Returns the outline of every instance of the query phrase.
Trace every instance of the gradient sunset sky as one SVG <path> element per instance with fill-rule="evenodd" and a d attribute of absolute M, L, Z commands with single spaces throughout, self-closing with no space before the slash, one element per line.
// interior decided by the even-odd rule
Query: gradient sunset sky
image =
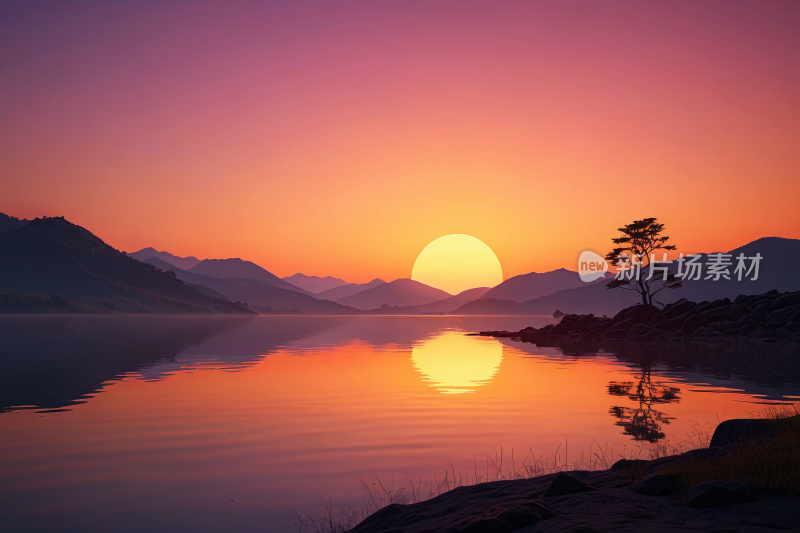
<path fill-rule="evenodd" d="M 423 1 L 211 2 L 195 1 L 113 2 L 1 2 L 0 7 L 0 212 L 19 217 L 62 215 L 129 253 L 149 245 L 178 255 L 249 258 L 282 277 L 296 272 L 340 277 L 352 282 L 409 277 L 417 254 L 434 239 L 454 232 L 478 237 L 495 251 L 507 276 L 562 267 L 573 268 L 582 249 L 607 252 L 616 228 L 636 218 L 658 216 L 682 252 L 724 251 L 763 236 L 800 237 L 800 3 L 796 1 Z"/>

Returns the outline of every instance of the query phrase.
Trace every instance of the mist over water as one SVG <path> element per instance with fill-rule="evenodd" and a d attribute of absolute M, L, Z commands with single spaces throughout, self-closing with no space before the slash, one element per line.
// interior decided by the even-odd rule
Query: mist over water
<path fill-rule="evenodd" d="M 748 415 L 770 404 L 800 401 L 800 358 L 790 348 L 765 345 L 721 345 L 619 343 L 612 345 L 575 344 L 549 347 L 463 334 L 475 331 L 539 327 L 553 319 L 525 317 L 378 316 L 370 317 L 275 316 L 271 317 L 85 317 L 0 317 L 0 515 L 7 531 L 44 532 L 290 531 L 298 513 L 330 497 L 335 505 L 353 505 L 361 496 L 361 479 L 401 482 L 440 475 L 450 466 L 467 471 L 499 451 L 548 456 L 568 442 L 570 454 L 586 450 L 595 442 L 623 452 L 644 443 L 677 441 L 696 431 L 712 431 L 718 419 Z"/>

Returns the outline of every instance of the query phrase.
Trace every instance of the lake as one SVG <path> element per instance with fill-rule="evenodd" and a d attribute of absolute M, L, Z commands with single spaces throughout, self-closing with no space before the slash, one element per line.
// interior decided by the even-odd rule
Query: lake
<path fill-rule="evenodd" d="M 334 506 L 356 504 L 362 494 L 362 481 L 402 484 L 409 478 L 427 480 L 457 471 L 480 473 L 502 452 L 505 464 L 520 464 L 526 454 L 571 462 L 601 448 L 608 458 L 626 456 L 649 447 L 704 439 L 719 420 L 756 413 L 769 405 L 800 401 L 800 353 L 777 345 L 642 344 L 537 346 L 506 339 L 466 336 L 467 332 L 541 326 L 553 319 L 541 317 L 366 316 L 362 317 L 267 316 L 263 317 L 77 316 L 1 316 L 0 331 L 0 530 L 19 532 L 142 532 L 297 531 L 297 515 L 329 499 Z"/>

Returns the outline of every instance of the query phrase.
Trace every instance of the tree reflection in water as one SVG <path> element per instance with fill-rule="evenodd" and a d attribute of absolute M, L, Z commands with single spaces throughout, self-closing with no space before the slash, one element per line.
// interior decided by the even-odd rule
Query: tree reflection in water
<path fill-rule="evenodd" d="M 669 424 L 674 418 L 661 411 L 654 409 L 655 405 L 678 402 L 680 389 L 675 387 L 667 386 L 651 380 L 651 366 L 641 366 L 642 374 L 634 391 L 634 382 L 610 382 L 608 386 L 608 393 L 613 396 L 623 397 L 627 396 L 633 403 L 639 403 L 636 407 L 615 406 L 610 408 L 609 413 L 618 419 L 615 424 L 624 428 L 623 434 L 632 436 L 635 441 L 645 441 L 653 443 L 665 438 L 665 434 L 661 429 L 663 424 Z"/>

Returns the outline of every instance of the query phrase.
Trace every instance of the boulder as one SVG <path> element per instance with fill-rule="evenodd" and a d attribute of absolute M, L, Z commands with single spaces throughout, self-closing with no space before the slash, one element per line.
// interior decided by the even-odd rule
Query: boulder
<path fill-rule="evenodd" d="M 795 292 L 787 293 L 775 299 L 772 303 L 772 307 L 776 310 L 791 306 L 800 305 L 800 290 Z"/>
<path fill-rule="evenodd" d="M 692 335 L 696 337 L 713 337 L 717 336 L 717 333 L 708 327 L 702 326 L 695 330 Z"/>
<path fill-rule="evenodd" d="M 615 471 L 624 470 L 629 468 L 636 467 L 649 464 L 651 461 L 647 460 L 635 459 L 620 459 L 611 465 L 610 470 Z"/>
<path fill-rule="evenodd" d="M 635 325 L 630 319 L 626 319 L 616 323 L 610 329 L 606 331 L 604 336 L 611 337 L 619 337 L 627 335 L 631 327 Z"/>
<path fill-rule="evenodd" d="M 696 303 L 683 298 L 672 304 L 668 305 L 663 309 L 661 313 L 665 315 L 665 317 L 670 318 L 674 318 L 686 313 L 698 305 Z"/>
<path fill-rule="evenodd" d="M 636 306 L 630 306 L 632 307 L 625 308 L 618 312 L 613 318 L 615 321 L 619 321 L 624 320 L 630 317 L 630 316 L 634 311 Z"/>
<path fill-rule="evenodd" d="M 728 305 L 732 303 L 729 298 L 725 298 L 716 300 L 708 302 L 709 301 L 703 302 L 697 305 L 696 312 L 698 314 L 711 310 L 724 306 Z"/>
<path fill-rule="evenodd" d="M 535 524 L 543 519 L 549 519 L 556 516 L 552 509 L 540 502 L 531 501 L 526 504 L 516 505 L 501 513 L 498 517 L 502 523 L 513 527 L 508 531 L 515 531 L 516 529 Z"/>
<path fill-rule="evenodd" d="M 774 311 L 769 314 L 766 318 L 766 322 L 773 322 L 784 323 L 788 322 L 790 318 L 794 316 L 796 313 L 800 313 L 800 304 L 794 305 L 785 307 Z"/>
<path fill-rule="evenodd" d="M 764 420 L 756 419 L 733 419 L 724 421 L 718 425 L 713 434 L 708 447 L 721 447 L 741 441 L 762 437 L 768 433 L 769 429 Z"/>
<path fill-rule="evenodd" d="M 758 499 L 755 494 L 742 484 L 728 481 L 713 480 L 699 483 L 688 490 L 685 502 L 687 506 L 695 508 L 706 508 L 727 505 L 756 502 Z"/>
<path fill-rule="evenodd" d="M 550 497 L 561 496 L 576 493 L 584 492 L 592 489 L 576 478 L 568 474 L 562 472 L 557 474 L 551 481 L 547 488 L 546 488 L 540 497 Z"/>
<path fill-rule="evenodd" d="M 575 324 L 575 329 L 578 330 L 582 329 L 590 325 L 596 323 L 597 319 L 592 313 L 587 315 L 583 315 L 579 318 Z"/>
<path fill-rule="evenodd" d="M 683 323 L 681 327 L 681 332 L 684 334 L 691 334 L 695 332 L 698 328 L 704 327 L 708 325 L 708 321 L 704 317 L 697 315 L 692 315 L 687 318 Z"/>
<path fill-rule="evenodd" d="M 659 496 L 677 493 L 678 489 L 673 476 L 664 474 L 655 474 L 647 477 L 633 487 L 633 492 L 644 495 Z"/>
<path fill-rule="evenodd" d="M 628 318 L 628 320 L 631 320 L 633 324 L 640 324 L 648 322 L 658 311 L 657 307 L 650 305 L 638 305 L 633 307 L 633 311 Z"/>

